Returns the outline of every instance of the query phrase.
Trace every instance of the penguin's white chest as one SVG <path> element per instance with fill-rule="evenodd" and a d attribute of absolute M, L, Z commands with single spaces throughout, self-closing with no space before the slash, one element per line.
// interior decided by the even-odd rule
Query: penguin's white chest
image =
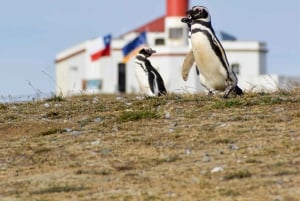
<path fill-rule="evenodd" d="M 135 74 L 139 85 L 140 94 L 141 93 L 149 95 L 151 94 L 151 91 L 149 86 L 148 77 L 148 72 L 145 72 L 143 68 L 140 65 L 136 64 L 135 70 Z"/>
<path fill-rule="evenodd" d="M 227 74 L 226 69 L 223 67 L 220 59 L 216 54 L 211 45 L 211 44 L 206 35 L 201 32 L 193 34 L 192 34 L 191 38 L 192 48 L 195 60 L 196 63 L 200 71 L 203 84 L 212 89 L 220 90 L 224 90 L 226 88 L 226 84 Z"/>

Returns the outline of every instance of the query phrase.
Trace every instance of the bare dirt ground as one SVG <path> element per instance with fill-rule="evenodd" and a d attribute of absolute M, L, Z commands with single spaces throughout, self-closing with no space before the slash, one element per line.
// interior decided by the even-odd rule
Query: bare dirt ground
<path fill-rule="evenodd" d="M 43 101 L 20 103 L 0 104 L 0 200 L 70 201 L 115 200 L 212 200 L 229 201 L 233 200 L 244 201 L 293 201 L 300 200 L 300 90 L 289 92 L 246 94 L 242 97 L 223 99 L 217 96 L 209 97 L 203 94 L 189 95 L 170 95 L 158 98 L 137 97 L 133 95 L 115 96 L 103 95 L 66 98 L 56 97 Z"/>

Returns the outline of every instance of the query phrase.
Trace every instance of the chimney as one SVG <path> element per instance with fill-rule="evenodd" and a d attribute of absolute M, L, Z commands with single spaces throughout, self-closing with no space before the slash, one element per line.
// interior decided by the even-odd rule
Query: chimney
<path fill-rule="evenodd" d="M 166 0 L 166 16 L 168 17 L 177 16 L 185 16 L 189 6 L 189 0 Z"/>

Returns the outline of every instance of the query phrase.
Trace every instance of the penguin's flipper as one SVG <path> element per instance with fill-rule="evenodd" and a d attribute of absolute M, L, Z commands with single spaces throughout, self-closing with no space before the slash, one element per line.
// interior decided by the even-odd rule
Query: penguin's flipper
<path fill-rule="evenodd" d="M 157 86 L 155 80 L 155 74 L 151 71 L 149 71 L 148 74 L 148 80 L 150 89 L 153 94 L 157 94 L 157 90 L 158 92 Z"/>
<path fill-rule="evenodd" d="M 158 72 L 158 71 L 153 68 L 149 73 L 148 76 L 149 85 L 152 92 L 154 94 L 157 96 L 163 95 L 167 94 L 167 91 L 165 87 L 164 82 L 161 76 Z"/>
<path fill-rule="evenodd" d="M 190 70 L 194 63 L 194 57 L 193 52 L 191 49 L 186 56 L 183 62 L 182 69 L 182 77 L 184 81 L 187 81 L 189 73 Z"/>
<path fill-rule="evenodd" d="M 166 95 L 167 94 L 167 90 L 166 90 L 164 82 L 160 74 L 157 72 L 156 80 L 158 88 L 158 96 L 162 95 Z"/>

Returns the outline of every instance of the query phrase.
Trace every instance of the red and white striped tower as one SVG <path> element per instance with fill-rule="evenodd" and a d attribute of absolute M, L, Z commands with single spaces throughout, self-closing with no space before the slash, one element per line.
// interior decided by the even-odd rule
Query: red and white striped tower
<path fill-rule="evenodd" d="M 166 0 L 166 16 L 165 21 L 166 41 L 167 45 L 171 46 L 176 45 L 176 46 L 180 45 L 184 46 L 188 44 L 188 39 L 187 41 L 188 35 L 188 29 L 186 24 L 181 22 L 181 18 L 185 16 L 187 11 L 189 7 L 189 0 Z"/>
<path fill-rule="evenodd" d="M 189 2 L 189 0 L 166 0 L 166 15 L 169 17 L 181 17 L 186 15 L 186 11 L 188 10 Z"/>

